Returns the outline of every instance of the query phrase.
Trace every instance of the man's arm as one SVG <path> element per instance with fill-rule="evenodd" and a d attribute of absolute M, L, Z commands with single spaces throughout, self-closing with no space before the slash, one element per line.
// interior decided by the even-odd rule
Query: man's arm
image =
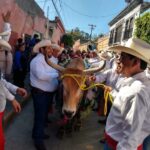
<path fill-rule="evenodd" d="M 21 88 L 12 84 L 13 83 L 8 82 L 4 79 L 1 79 L 2 83 L 3 83 L 4 87 L 6 87 L 11 93 L 21 95 L 19 96 L 26 97 L 27 95 L 27 91 L 23 88 Z"/>
<path fill-rule="evenodd" d="M 47 72 L 44 67 L 43 62 L 36 62 L 36 65 L 35 63 L 33 67 L 31 64 L 31 69 L 33 74 L 40 80 L 49 80 L 55 78 L 57 78 L 59 76 L 58 73 L 54 72 L 55 73 L 51 72 Z"/>

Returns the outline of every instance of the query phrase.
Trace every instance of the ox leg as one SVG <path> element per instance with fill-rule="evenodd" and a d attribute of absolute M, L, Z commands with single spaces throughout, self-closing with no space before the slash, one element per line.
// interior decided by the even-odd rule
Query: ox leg
<path fill-rule="evenodd" d="M 65 132 L 65 128 L 66 127 L 62 126 L 58 129 L 58 131 L 56 135 L 57 138 L 59 139 L 63 139 Z"/>
<path fill-rule="evenodd" d="M 72 137 L 73 124 L 73 120 L 75 119 L 70 119 L 72 120 L 69 120 L 65 127 L 67 128 L 65 128 L 65 132 L 67 136 L 68 137 Z"/>
<path fill-rule="evenodd" d="M 56 94 L 55 101 L 56 105 L 55 106 L 61 116 L 62 112 L 63 100 L 63 86 L 61 81 L 60 83 Z"/>
<path fill-rule="evenodd" d="M 74 131 L 80 131 L 81 127 L 81 116 L 79 111 L 75 117 L 74 122 Z"/>

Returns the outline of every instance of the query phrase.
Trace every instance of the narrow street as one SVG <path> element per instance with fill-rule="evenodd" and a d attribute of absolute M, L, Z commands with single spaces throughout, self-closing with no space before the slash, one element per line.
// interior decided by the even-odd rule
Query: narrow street
<path fill-rule="evenodd" d="M 57 123 L 56 116 L 52 116 L 53 123 L 46 129 L 46 131 L 50 136 L 49 140 L 45 140 L 46 145 L 48 150 L 103 150 L 103 145 L 99 143 L 99 138 L 102 136 L 104 127 L 103 126 L 98 124 L 97 121 L 98 119 L 97 114 L 92 112 L 92 113 L 83 124 L 82 130 L 78 132 L 74 132 L 72 137 L 65 137 L 61 140 L 57 139 L 56 134 L 58 127 Z M 32 142 L 31 133 L 33 121 L 33 112 L 32 99 L 23 110 L 13 121 L 10 125 L 5 131 L 6 143 L 6 150 L 35 150 L 35 149 Z"/>

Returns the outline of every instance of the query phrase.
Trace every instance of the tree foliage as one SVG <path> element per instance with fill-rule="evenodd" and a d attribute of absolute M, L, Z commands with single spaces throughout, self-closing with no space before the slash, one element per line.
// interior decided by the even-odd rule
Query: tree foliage
<path fill-rule="evenodd" d="M 85 43 L 89 41 L 90 39 L 90 34 L 86 32 L 81 30 L 77 27 L 75 29 L 71 29 L 73 30 L 67 33 L 71 35 L 72 35 L 74 41 L 78 40 L 79 38 L 81 43 Z M 94 41 L 94 42 L 100 37 L 104 35 L 102 34 L 98 34 L 100 35 L 93 35 L 92 37 L 92 41 Z"/>
<path fill-rule="evenodd" d="M 67 32 L 67 34 L 64 34 L 61 39 L 61 43 L 64 43 L 64 47 L 72 47 L 74 43 L 74 41 L 76 41 L 80 39 L 81 44 L 82 43 L 85 43 L 89 41 L 90 39 L 90 34 L 85 32 L 81 30 L 77 27 L 75 29 L 71 29 L 73 30 Z M 100 35 L 93 35 L 92 41 L 95 42 L 96 42 L 98 38 L 104 36 L 103 34 L 98 34 Z"/>
<path fill-rule="evenodd" d="M 142 16 L 136 19 L 135 23 L 136 27 L 135 34 L 136 37 L 141 39 L 149 43 L 150 45 L 150 12 L 145 13 L 143 16 Z"/>
<path fill-rule="evenodd" d="M 74 40 L 75 41 L 79 39 L 80 39 L 81 43 L 83 43 L 89 41 L 90 35 L 87 33 L 81 30 L 77 27 L 70 32 L 68 33 L 71 34 Z"/>
<path fill-rule="evenodd" d="M 74 43 L 74 41 L 72 35 L 68 34 L 64 34 L 61 39 L 61 43 L 64 43 L 64 47 L 72 47 Z"/>
<path fill-rule="evenodd" d="M 93 36 L 93 41 L 96 42 L 97 42 L 98 39 L 104 36 L 104 34 L 100 33 L 102 34 L 96 35 Z"/>

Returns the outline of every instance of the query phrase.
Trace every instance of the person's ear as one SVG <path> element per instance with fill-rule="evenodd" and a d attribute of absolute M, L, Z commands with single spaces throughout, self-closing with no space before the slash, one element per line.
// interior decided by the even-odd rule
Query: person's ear
<path fill-rule="evenodd" d="M 133 65 L 136 65 L 140 63 L 140 59 L 136 58 L 133 60 Z"/>

